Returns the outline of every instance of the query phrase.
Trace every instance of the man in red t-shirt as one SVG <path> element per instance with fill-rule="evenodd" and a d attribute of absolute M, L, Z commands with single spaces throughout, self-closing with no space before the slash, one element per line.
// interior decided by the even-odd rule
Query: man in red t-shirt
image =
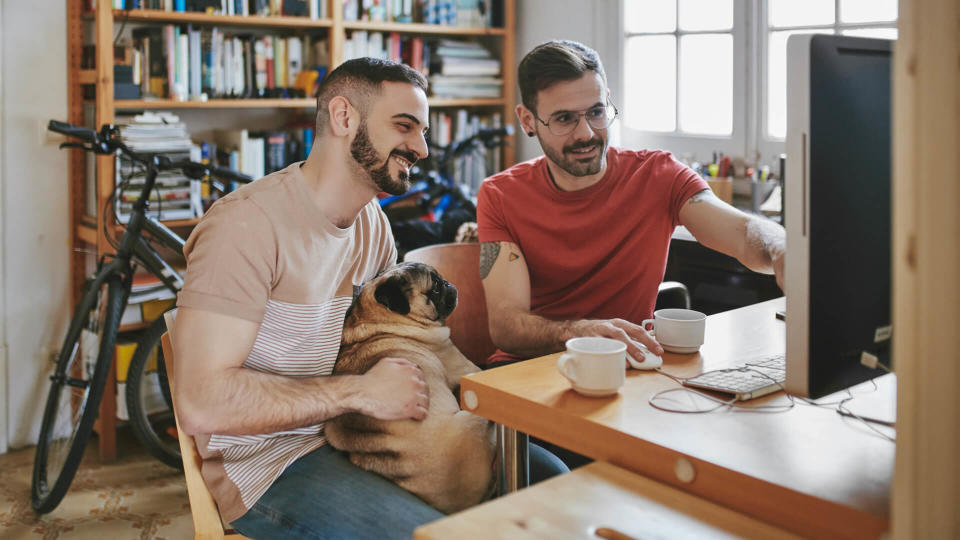
<path fill-rule="evenodd" d="M 617 112 L 609 97 L 603 66 L 595 51 L 573 41 L 552 41 L 534 48 L 520 63 L 518 76 L 522 101 L 515 109 L 526 135 L 538 138 L 545 156 L 515 166 L 486 180 L 479 190 L 478 231 L 482 246 L 480 268 L 488 307 L 491 337 L 499 349 L 490 359 L 491 365 L 558 352 L 569 337 L 606 336 L 626 342 L 630 356 L 642 358 L 641 345 L 660 355 L 663 348 L 637 324 L 652 315 L 659 283 L 663 278 L 671 235 L 676 225 L 683 224 L 702 244 L 734 257 L 756 272 L 774 273 L 782 288 L 785 259 L 784 229 L 771 221 L 745 214 L 716 198 L 697 174 L 662 151 L 635 151 L 608 147 L 608 129 Z"/>

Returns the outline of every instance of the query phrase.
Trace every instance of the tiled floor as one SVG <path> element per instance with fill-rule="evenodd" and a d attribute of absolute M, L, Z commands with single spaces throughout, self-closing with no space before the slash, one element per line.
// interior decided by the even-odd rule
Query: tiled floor
<path fill-rule="evenodd" d="M 65 498 L 53 512 L 37 517 L 30 505 L 30 493 L 34 448 L 21 449 L 0 456 L 0 540 L 38 539 L 49 540 L 68 539 L 112 540 L 117 539 L 175 539 L 192 538 L 193 531 L 186 491 L 182 473 L 167 466 L 152 457 L 123 429 L 118 434 L 118 460 L 108 464 L 100 463 L 94 440 L 85 455 L 84 460 Z"/>

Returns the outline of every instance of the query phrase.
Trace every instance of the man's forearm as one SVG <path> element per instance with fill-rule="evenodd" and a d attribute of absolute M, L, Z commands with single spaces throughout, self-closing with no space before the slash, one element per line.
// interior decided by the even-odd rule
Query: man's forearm
<path fill-rule="evenodd" d="M 579 321 L 553 321 L 531 313 L 517 310 L 498 310 L 497 320 L 491 329 L 493 341 L 503 351 L 525 357 L 534 357 L 557 352 L 563 349 L 565 341 L 571 337 L 571 328 Z"/>
<path fill-rule="evenodd" d="M 783 227 L 769 220 L 751 215 L 746 224 L 744 248 L 743 252 L 739 258 L 742 263 L 753 271 L 770 274 L 774 272 L 774 260 L 785 253 L 785 232 Z"/>
<path fill-rule="evenodd" d="M 182 410 L 180 414 L 182 426 L 189 433 L 240 435 L 269 433 L 313 425 L 356 409 L 358 375 L 294 378 L 266 373 L 242 367 L 227 369 L 213 380 L 199 381 L 182 381 L 177 390 L 177 401 Z"/>

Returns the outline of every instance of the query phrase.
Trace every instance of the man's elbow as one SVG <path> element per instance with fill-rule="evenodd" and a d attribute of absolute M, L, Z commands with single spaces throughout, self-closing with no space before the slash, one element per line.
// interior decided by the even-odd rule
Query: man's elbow
<path fill-rule="evenodd" d="M 497 348 L 502 350 L 504 347 L 504 342 L 505 338 L 503 328 L 502 330 L 503 325 L 499 322 L 495 316 L 491 316 L 489 320 L 488 327 L 489 334 L 492 342 Z"/>
<path fill-rule="evenodd" d="M 199 404 L 192 396 L 186 395 L 178 391 L 174 397 L 174 404 L 178 423 L 181 430 L 191 436 L 215 433 L 219 431 L 215 423 L 216 414 Z"/>
<path fill-rule="evenodd" d="M 511 317 L 501 311 L 490 315 L 488 326 L 491 340 L 498 349 L 508 352 L 514 351 L 516 338 L 514 322 Z"/>

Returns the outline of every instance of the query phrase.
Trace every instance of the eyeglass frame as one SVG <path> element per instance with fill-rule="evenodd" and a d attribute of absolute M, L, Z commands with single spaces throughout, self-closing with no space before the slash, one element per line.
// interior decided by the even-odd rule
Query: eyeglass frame
<path fill-rule="evenodd" d="M 595 130 L 606 129 L 610 127 L 619 114 L 619 112 L 614 103 L 608 97 L 607 102 L 602 106 L 606 109 L 608 106 L 613 108 L 614 113 L 604 127 L 600 128 L 591 125 L 588 119 L 586 119 L 586 114 L 591 110 L 597 107 L 596 105 L 577 111 L 557 111 L 551 114 L 551 117 L 559 113 L 577 114 L 577 121 L 568 132 L 561 134 L 554 133 L 550 127 L 550 122 L 543 121 L 536 113 L 532 111 L 534 118 L 548 128 L 551 134 L 558 137 L 568 135 L 577 129 L 581 120 L 584 119 L 591 128 Z"/>

